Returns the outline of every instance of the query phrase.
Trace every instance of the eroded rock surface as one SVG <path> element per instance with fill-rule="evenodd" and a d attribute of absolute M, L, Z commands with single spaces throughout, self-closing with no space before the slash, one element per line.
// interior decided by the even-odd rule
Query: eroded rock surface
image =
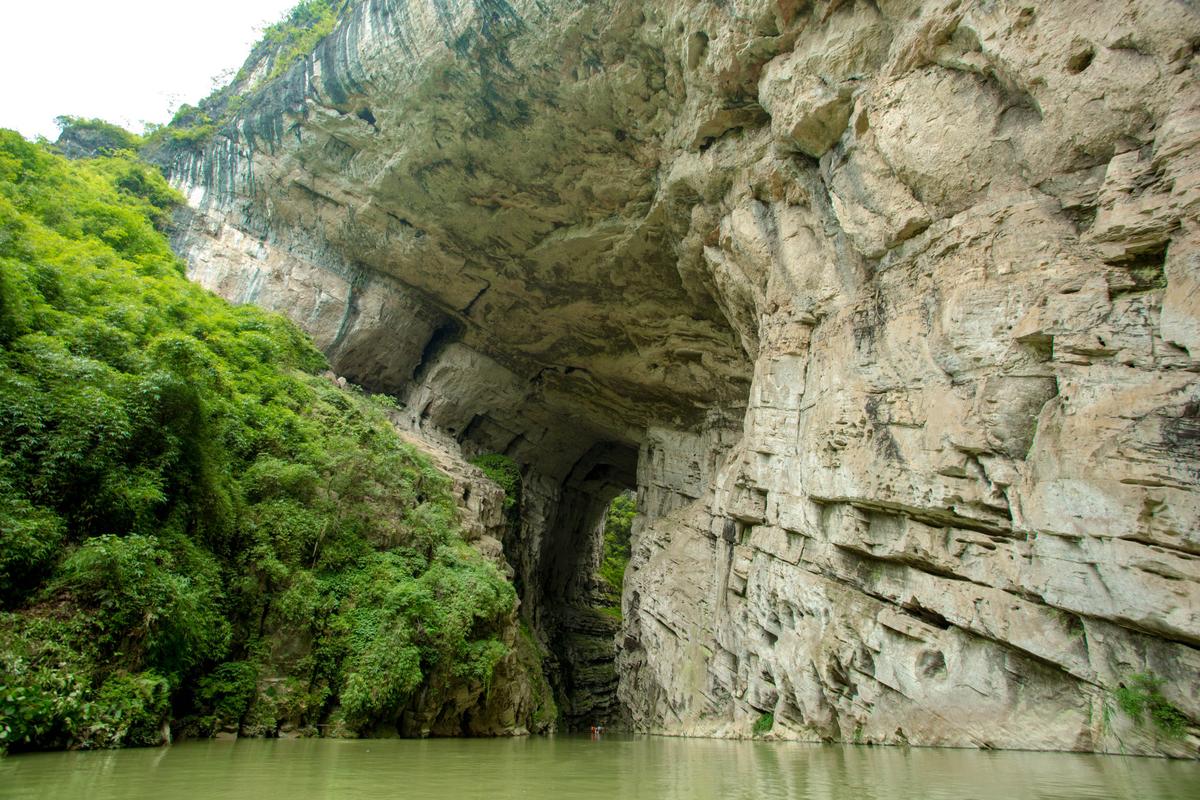
<path fill-rule="evenodd" d="M 504 544 L 526 611 L 553 650 L 558 687 L 573 721 L 624 715 L 640 730 L 744 736 L 764 713 L 774 713 L 775 735 L 802 739 L 1197 754 L 1200 688 L 1200 13 L 1178 0 L 974 2 L 739 0 L 721 3 L 363 0 L 305 62 L 249 94 L 236 121 L 204 149 L 163 154 L 193 209 L 177 237 L 194 279 L 230 298 L 284 311 L 313 333 L 341 374 L 402 401 L 405 426 L 465 453 L 504 452 L 523 465 L 526 501 L 520 534 Z M 636 481 L 640 502 L 615 673 L 592 647 L 609 636 L 586 617 L 604 503 Z M 1123 712 L 1115 698 L 1139 674 L 1160 680 L 1161 699 L 1186 718 L 1187 734 L 1173 738 Z"/>

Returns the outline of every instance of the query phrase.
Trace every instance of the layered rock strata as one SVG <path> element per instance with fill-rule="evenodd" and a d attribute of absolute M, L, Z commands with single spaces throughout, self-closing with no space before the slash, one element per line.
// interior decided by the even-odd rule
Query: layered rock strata
<path fill-rule="evenodd" d="M 232 299 L 282 310 L 311 332 L 343 375 L 401 399 L 405 426 L 467 454 L 505 452 L 524 468 L 522 529 L 504 544 L 527 613 L 552 649 L 555 680 L 572 721 L 626 715 L 638 730 L 744 736 L 767 713 L 778 736 L 808 739 L 1197 755 L 1200 683 L 1200 13 L 1177 0 L 974 2 L 740 0 L 706 3 L 362 0 L 304 62 L 244 94 L 241 110 L 209 145 L 161 154 L 192 207 L 176 238 L 194 279 Z M 615 671 L 589 610 L 604 503 L 636 483 L 640 504 Z M 1121 700 L 1151 685 L 1149 704 L 1177 722 L 1171 732 Z"/>

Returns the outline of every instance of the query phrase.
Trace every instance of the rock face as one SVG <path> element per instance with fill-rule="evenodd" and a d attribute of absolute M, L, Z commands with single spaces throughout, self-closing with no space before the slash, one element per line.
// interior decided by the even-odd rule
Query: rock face
<path fill-rule="evenodd" d="M 544 642 L 569 722 L 624 716 L 640 730 L 741 736 L 772 712 L 775 735 L 804 739 L 1197 755 L 1200 688 L 1200 13 L 1179 0 L 1070 1 L 730 0 L 721 3 L 363 0 L 303 63 L 246 95 L 237 117 L 206 147 L 161 154 L 192 206 L 177 235 L 194 279 L 230 298 L 284 311 L 312 332 L 342 374 L 403 401 L 405 426 L 467 454 L 505 452 L 523 466 L 525 498 L 520 532 L 504 544 L 526 611 Z M 588 615 L 603 507 L 619 490 L 637 485 L 640 505 L 615 672 L 606 630 Z M 1176 721 L 1174 737 L 1151 722 L 1152 708 Z"/>

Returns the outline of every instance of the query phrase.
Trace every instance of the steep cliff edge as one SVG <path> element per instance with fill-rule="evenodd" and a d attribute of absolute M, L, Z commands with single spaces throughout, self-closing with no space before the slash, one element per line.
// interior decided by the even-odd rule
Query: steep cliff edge
<path fill-rule="evenodd" d="M 407 427 L 468 455 L 502 451 L 523 466 L 522 532 L 505 547 L 528 615 L 552 648 L 568 721 L 625 714 L 639 730 L 740 736 L 773 719 L 774 735 L 823 740 L 1196 754 L 1200 698 L 1200 303 L 1200 15 L 1186 2 L 766 2 L 685 3 L 362 0 L 303 61 L 246 93 L 210 143 L 172 146 L 160 155 L 193 208 L 176 237 L 194 279 L 232 299 L 284 311 L 313 334 L 341 374 L 400 399 Z M 635 485 L 640 505 L 615 669 L 590 612 L 600 519 L 608 500 Z"/>

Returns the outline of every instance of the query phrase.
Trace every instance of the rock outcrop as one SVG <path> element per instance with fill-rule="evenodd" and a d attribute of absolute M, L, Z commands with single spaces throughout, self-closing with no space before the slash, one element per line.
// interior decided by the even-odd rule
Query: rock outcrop
<path fill-rule="evenodd" d="M 400 398 L 406 427 L 464 453 L 505 452 L 524 468 L 522 531 L 504 547 L 528 615 L 551 650 L 556 684 L 572 722 L 624 715 L 639 730 L 742 736 L 769 713 L 777 736 L 805 739 L 1197 755 L 1200 691 L 1200 12 L 1183 1 L 745 0 L 714 2 L 362 0 L 305 61 L 251 91 L 212 143 L 161 153 L 192 208 L 176 236 L 194 279 L 232 299 L 282 310 L 313 333 L 342 375 Z M 637 485 L 640 505 L 616 662 L 603 657 L 609 631 L 588 616 L 603 507 L 618 491 Z M 1150 720 L 1152 708 L 1176 721 L 1173 736 Z"/>

